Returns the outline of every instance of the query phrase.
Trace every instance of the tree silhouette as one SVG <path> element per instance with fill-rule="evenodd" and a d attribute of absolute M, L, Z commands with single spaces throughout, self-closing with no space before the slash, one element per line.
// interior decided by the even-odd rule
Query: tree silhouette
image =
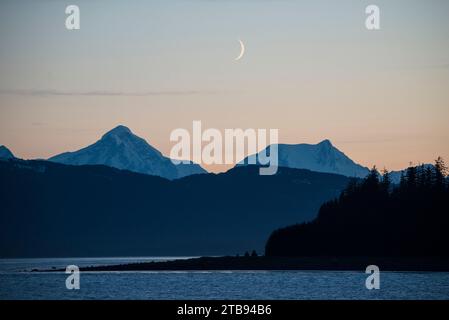
<path fill-rule="evenodd" d="M 382 172 L 382 181 L 381 185 L 384 191 L 385 192 L 389 192 L 391 185 L 391 180 L 389 171 L 385 168 L 384 168 Z"/>
<path fill-rule="evenodd" d="M 435 161 L 435 185 L 437 189 L 439 189 L 443 188 L 445 177 L 445 176 L 447 173 L 447 167 L 445 164 L 444 160 L 440 157 L 438 157 Z"/>
<path fill-rule="evenodd" d="M 277 230 L 272 233 L 266 245 L 266 255 L 271 256 L 413 256 L 439 256 L 449 257 L 448 247 L 449 239 L 449 189 L 446 176 L 447 169 L 443 159 L 439 157 L 435 162 L 435 166 L 425 166 L 409 167 L 401 178 L 400 185 L 392 185 L 388 171 L 385 169 L 380 181 L 376 167 L 372 168 L 366 178 L 357 182 L 352 181 L 337 199 L 325 203 L 321 206 L 317 218 L 310 222 L 292 226 Z"/>

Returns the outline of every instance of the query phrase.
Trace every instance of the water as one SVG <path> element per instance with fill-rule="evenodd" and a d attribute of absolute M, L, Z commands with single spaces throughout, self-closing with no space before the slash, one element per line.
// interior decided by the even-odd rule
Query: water
<path fill-rule="evenodd" d="M 33 268 L 48 269 L 53 267 L 62 268 L 70 264 L 81 266 L 93 265 L 116 264 L 143 261 L 169 260 L 174 258 L 161 257 L 151 258 L 96 258 L 74 259 L 0 259 L 0 299 L 445 299 L 449 299 L 449 273 L 429 272 L 381 272 L 381 290 L 366 290 L 365 281 L 367 276 L 364 272 L 342 271 L 251 271 L 173 272 L 81 272 L 81 290 L 67 290 L 65 286 L 66 274 L 61 272 L 49 273 L 40 273 L 30 272 Z"/>

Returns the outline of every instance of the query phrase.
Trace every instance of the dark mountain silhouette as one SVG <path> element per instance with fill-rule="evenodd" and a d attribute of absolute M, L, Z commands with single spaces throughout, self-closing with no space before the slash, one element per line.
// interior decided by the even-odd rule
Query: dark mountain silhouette
<path fill-rule="evenodd" d="M 194 174 L 207 173 L 200 165 L 191 162 L 174 165 L 170 159 L 164 156 L 156 149 L 149 144 L 143 139 L 132 133 L 130 129 L 122 125 L 119 125 L 102 136 L 100 140 L 89 146 L 77 151 L 71 152 L 66 152 L 52 157 L 48 160 L 55 162 L 73 165 L 105 165 L 120 169 L 130 170 L 136 172 L 159 176 L 169 179 L 175 179 Z"/>
<path fill-rule="evenodd" d="M 11 159 L 15 158 L 15 157 L 11 151 L 5 146 L 1 145 L 0 148 L 0 158 L 3 159 Z"/>
<path fill-rule="evenodd" d="M 271 231 L 282 226 L 313 219 L 322 203 L 337 196 L 350 180 L 343 176 L 297 169 L 279 168 L 278 173 L 272 176 L 260 176 L 258 166 L 237 167 L 223 174 L 206 174 L 194 175 L 171 181 L 160 177 L 141 174 L 100 165 L 73 166 L 44 161 L 0 160 L 0 257 L 104 256 L 179 255 L 210 255 L 235 254 L 254 249 L 263 253 L 263 246 Z"/>
<path fill-rule="evenodd" d="M 266 255 L 271 256 L 293 256 L 297 257 L 314 256 L 352 256 L 365 257 L 369 256 L 396 257 L 421 257 L 425 256 L 442 257 L 449 257 L 448 247 L 449 243 L 449 188 L 445 176 L 446 168 L 440 157 L 433 166 L 409 167 L 398 186 L 392 186 L 389 173 L 385 172 L 381 180 L 375 168 L 362 182 L 351 183 L 342 193 L 339 198 L 323 204 L 316 219 L 310 222 L 283 228 L 272 233 L 266 245 Z"/>

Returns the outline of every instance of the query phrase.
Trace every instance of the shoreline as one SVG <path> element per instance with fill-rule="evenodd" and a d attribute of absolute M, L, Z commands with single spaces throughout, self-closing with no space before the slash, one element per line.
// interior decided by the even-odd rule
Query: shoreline
<path fill-rule="evenodd" d="M 422 272 L 426 271 L 435 272 L 449 272 L 449 258 L 435 257 L 403 257 L 399 258 L 383 257 L 271 257 L 259 256 L 261 257 L 246 257 L 225 256 L 221 257 L 205 257 L 173 260 L 169 261 L 131 263 L 110 265 L 101 265 L 84 267 L 80 267 L 80 271 L 93 271 L 97 272 L 118 271 L 307 271 L 361 271 L 365 272 L 367 266 L 372 265 L 378 266 L 381 271 L 401 271 Z M 33 269 L 32 272 L 59 272 L 66 270 L 62 269 L 41 270 Z"/>

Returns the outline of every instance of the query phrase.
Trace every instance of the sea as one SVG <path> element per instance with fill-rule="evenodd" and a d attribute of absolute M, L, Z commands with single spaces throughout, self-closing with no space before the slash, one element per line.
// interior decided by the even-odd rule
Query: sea
<path fill-rule="evenodd" d="M 135 262 L 164 261 L 191 257 L 147 257 L 119 258 L 57 258 L 35 259 L 0 259 L 0 300 L 16 299 L 35 300 L 61 299 L 65 300 L 80 299 L 98 300 L 121 299 L 153 299 L 160 300 L 185 299 L 189 300 L 204 299 L 260 299 L 307 300 L 326 299 L 349 300 L 353 299 L 420 300 L 436 299 L 441 300 L 449 300 L 449 272 L 383 272 L 379 273 L 380 289 L 367 289 L 365 282 L 368 276 L 364 270 L 358 271 L 162 271 L 140 272 L 80 272 L 80 289 L 69 290 L 66 286 L 66 280 L 69 275 L 64 272 L 32 272 L 33 269 L 64 269 L 67 265 L 86 266 L 111 265 Z"/>

